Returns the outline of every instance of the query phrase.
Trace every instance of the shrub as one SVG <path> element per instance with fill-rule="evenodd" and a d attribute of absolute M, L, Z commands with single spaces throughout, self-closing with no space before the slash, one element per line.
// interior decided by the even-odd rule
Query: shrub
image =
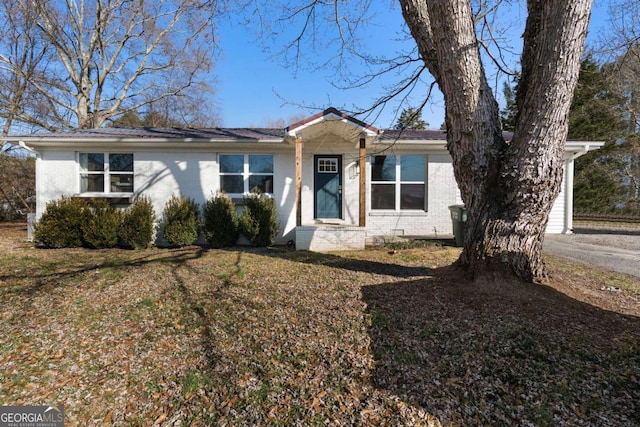
<path fill-rule="evenodd" d="M 34 239 L 37 245 L 50 248 L 79 247 L 83 245 L 82 225 L 89 211 L 87 201 L 77 198 L 64 198 L 54 201 L 48 203 L 45 210 L 38 223 L 34 224 Z"/>
<path fill-rule="evenodd" d="M 196 242 L 198 235 L 198 206 L 196 202 L 182 196 L 178 197 L 174 196 L 166 203 L 164 211 L 164 239 L 172 246 L 180 247 L 190 245 Z"/>
<path fill-rule="evenodd" d="M 230 247 L 235 245 L 239 236 L 239 223 L 234 203 L 228 195 L 221 193 L 212 198 L 207 201 L 203 209 L 204 233 L 207 241 L 211 247 L 216 248 Z"/>
<path fill-rule="evenodd" d="M 274 199 L 264 196 L 259 193 L 253 193 L 245 198 L 245 204 L 244 209 L 239 218 L 240 228 L 243 235 L 250 241 L 253 246 L 268 246 L 274 244 L 279 227 L 276 207 Z"/>
<path fill-rule="evenodd" d="M 85 245 L 91 248 L 101 249 L 102 248 L 112 248 L 117 246 L 118 242 L 118 235 L 117 231 L 122 219 L 122 215 L 121 211 L 104 200 L 98 200 L 90 202 L 88 210 L 81 227 L 82 233 L 82 238 Z"/>
<path fill-rule="evenodd" d="M 154 229 L 153 225 L 155 213 L 151 201 L 145 197 L 140 197 L 124 212 L 121 224 L 118 230 L 118 236 L 122 245 L 129 248 L 138 249 L 144 249 L 149 247 L 153 239 Z"/>

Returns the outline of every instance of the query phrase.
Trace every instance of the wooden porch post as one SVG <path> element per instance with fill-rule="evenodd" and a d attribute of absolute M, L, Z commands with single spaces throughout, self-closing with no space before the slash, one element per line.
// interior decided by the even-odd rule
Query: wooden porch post
<path fill-rule="evenodd" d="M 296 226 L 301 226 L 302 224 L 302 180 L 302 138 L 297 137 L 295 141 L 295 184 Z"/>
<path fill-rule="evenodd" d="M 359 177 L 359 226 L 364 228 L 366 225 L 366 157 L 366 139 L 363 137 L 360 138 L 359 153 L 359 168 L 360 172 Z"/>

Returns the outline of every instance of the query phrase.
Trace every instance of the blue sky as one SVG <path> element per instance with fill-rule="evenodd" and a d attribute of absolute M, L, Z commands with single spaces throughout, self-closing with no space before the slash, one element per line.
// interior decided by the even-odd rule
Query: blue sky
<path fill-rule="evenodd" d="M 214 71 L 217 91 L 215 99 L 224 127 L 255 127 L 271 125 L 278 119 L 283 119 L 287 124 L 292 116 L 311 115 L 320 110 L 303 106 L 322 108 L 331 106 L 348 111 L 369 106 L 380 96 L 385 93 L 385 87 L 395 80 L 391 76 L 364 87 L 349 89 L 336 88 L 330 81 L 336 79 L 334 71 L 328 68 L 318 68 L 304 62 L 299 69 L 286 65 L 283 58 L 269 54 L 251 28 L 240 23 L 241 18 L 225 20 L 218 29 L 221 54 Z M 389 2 L 374 2 L 371 22 L 362 41 L 364 50 L 391 54 L 399 48 L 398 31 L 402 25 L 402 17 L 398 7 L 389 7 Z M 431 128 L 439 128 L 444 119 L 444 107 L 440 94 L 435 94 L 434 101 L 425 107 L 423 118 Z M 606 23 L 607 0 L 595 0 L 590 27 L 589 41 L 593 39 Z M 396 120 L 395 110 L 400 100 L 396 100 L 386 107 L 379 115 L 360 118 L 380 128 L 391 128 Z M 521 6 L 515 5 L 509 13 L 507 25 L 516 45 L 520 36 L 526 13 Z M 427 89 L 426 84 L 414 91 L 409 100 L 409 105 L 419 105 Z M 293 37 L 293 33 L 282 33 L 280 41 Z M 355 64 L 353 73 L 361 69 L 361 64 Z M 331 53 L 317 52 L 317 58 Z"/>

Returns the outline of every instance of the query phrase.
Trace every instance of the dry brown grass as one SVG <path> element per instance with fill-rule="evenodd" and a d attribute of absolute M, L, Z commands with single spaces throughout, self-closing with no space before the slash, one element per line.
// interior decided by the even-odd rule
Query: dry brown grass
<path fill-rule="evenodd" d="M 197 248 L 137 251 L 37 250 L 22 240 L 25 227 L 0 224 L 0 404 L 64 404 L 68 425 L 439 425 L 601 425 L 624 426 L 640 424 L 640 313 L 637 294 L 628 290 L 608 291 L 624 282 L 632 290 L 639 281 L 554 260 L 548 285 L 531 285 L 494 275 L 467 284 L 450 265 L 459 250 L 438 246 L 390 251 L 383 249 L 325 255 L 280 249 L 207 251 Z"/>

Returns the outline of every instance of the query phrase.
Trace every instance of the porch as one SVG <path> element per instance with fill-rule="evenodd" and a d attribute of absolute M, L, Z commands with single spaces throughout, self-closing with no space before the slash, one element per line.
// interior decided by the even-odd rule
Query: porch
<path fill-rule="evenodd" d="M 313 251 L 356 250 L 364 249 L 366 237 L 366 150 L 367 142 L 376 139 L 379 133 L 376 128 L 342 113 L 332 107 L 326 110 L 287 128 L 287 142 L 295 146 L 295 239 L 296 249 Z"/>

